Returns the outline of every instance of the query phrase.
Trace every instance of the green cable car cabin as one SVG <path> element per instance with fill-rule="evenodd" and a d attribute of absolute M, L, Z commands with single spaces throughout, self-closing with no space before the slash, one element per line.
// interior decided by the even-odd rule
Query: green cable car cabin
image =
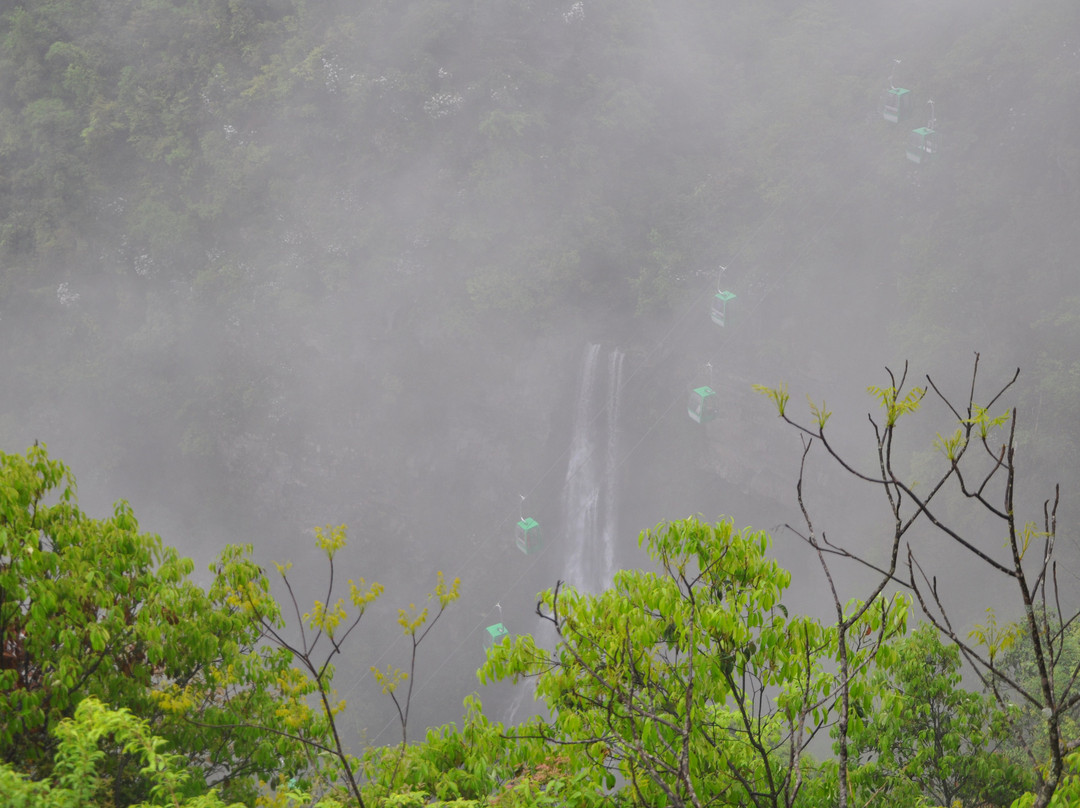
<path fill-rule="evenodd" d="M 487 626 L 484 632 L 484 648 L 487 649 L 502 642 L 509 637 L 509 631 L 502 622 Z"/>
<path fill-rule="evenodd" d="M 711 308 L 711 318 L 713 322 L 720 326 L 724 326 L 726 317 L 726 306 L 727 302 L 735 298 L 735 294 L 729 291 L 718 291 L 714 296 Z"/>
<path fill-rule="evenodd" d="M 691 390 L 688 406 L 688 414 L 695 421 L 699 423 L 706 423 L 716 418 L 718 414 L 718 401 L 716 392 L 710 387 L 704 386 Z"/>
<path fill-rule="evenodd" d="M 939 135 L 932 127 L 921 127 L 911 131 L 906 151 L 907 159 L 917 164 L 929 161 L 938 154 L 940 148 Z"/>
<path fill-rule="evenodd" d="M 882 113 L 885 120 L 895 124 L 909 117 L 912 111 L 912 95 L 908 89 L 895 87 L 891 87 L 882 94 Z"/>
<path fill-rule="evenodd" d="M 527 555 L 538 552 L 542 547 L 540 527 L 536 520 L 532 518 L 523 518 L 516 524 L 515 536 L 517 548 Z"/>
<path fill-rule="evenodd" d="M 930 99 L 926 102 L 931 109 L 927 125 L 911 131 L 906 152 L 908 160 L 917 164 L 925 162 L 936 156 L 940 150 L 939 134 L 935 131 L 936 121 L 934 101 Z"/>

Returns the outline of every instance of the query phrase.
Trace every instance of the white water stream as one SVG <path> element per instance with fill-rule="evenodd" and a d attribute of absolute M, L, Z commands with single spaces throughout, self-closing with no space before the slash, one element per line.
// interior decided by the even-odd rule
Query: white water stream
<path fill-rule="evenodd" d="M 563 579 L 580 590 L 598 592 L 610 585 L 616 569 L 615 549 L 618 538 L 617 518 L 619 454 L 619 392 L 622 385 L 624 354 L 617 349 L 604 349 L 598 344 L 591 344 L 586 350 L 582 363 L 572 429 L 570 455 L 562 497 L 562 504 L 566 554 Z"/>
<path fill-rule="evenodd" d="M 598 593 L 610 585 L 616 570 L 616 560 L 619 453 L 619 391 L 622 385 L 624 354 L 617 349 L 603 349 L 598 343 L 586 347 L 580 371 L 567 470 L 561 498 L 564 542 L 552 545 L 565 553 L 559 578 L 581 591 Z M 522 712 L 535 696 L 535 679 L 517 685 L 517 691 L 502 720 L 509 725 L 522 719 Z M 533 637 L 547 637 L 549 627 L 543 620 L 538 620 Z"/>

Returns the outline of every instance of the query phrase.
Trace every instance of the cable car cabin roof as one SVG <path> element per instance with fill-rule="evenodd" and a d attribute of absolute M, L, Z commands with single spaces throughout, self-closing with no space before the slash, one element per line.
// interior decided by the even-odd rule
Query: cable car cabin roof
<path fill-rule="evenodd" d="M 712 389 L 713 388 L 706 386 L 696 388 L 692 391 L 703 398 L 713 395 L 717 392 Z"/>
<path fill-rule="evenodd" d="M 898 99 L 904 95 L 909 93 L 911 91 L 905 88 L 900 88 L 894 87 L 885 91 L 886 93 L 891 94 L 897 96 Z"/>
<path fill-rule="evenodd" d="M 926 127 L 921 127 L 913 130 L 913 134 L 917 134 L 925 138 L 926 136 L 935 134 L 936 130 Z"/>
<path fill-rule="evenodd" d="M 728 291 L 719 291 L 713 296 L 720 300 L 725 302 L 732 299 L 736 297 L 735 293 Z"/>
<path fill-rule="evenodd" d="M 523 519 L 517 523 L 518 527 L 527 532 L 538 526 L 538 522 L 534 519 L 529 517 Z"/>
<path fill-rule="evenodd" d="M 484 646 L 492 646 L 500 642 L 505 638 L 509 637 L 509 631 L 502 623 L 498 623 L 485 628 Z"/>

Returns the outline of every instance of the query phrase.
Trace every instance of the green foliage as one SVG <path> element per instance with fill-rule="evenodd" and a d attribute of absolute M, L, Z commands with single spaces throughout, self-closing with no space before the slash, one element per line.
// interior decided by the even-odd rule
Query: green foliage
<path fill-rule="evenodd" d="M 146 694 L 156 677 L 189 664 L 188 653 L 213 652 L 214 637 L 184 637 L 190 644 L 178 642 L 191 628 L 180 623 L 179 613 L 191 606 L 194 590 L 183 581 L 192 565 L 161 545 L 159 538 L 141 533 L 128 505 L 119 502 L 111 519 L 94 521 L 76 508 L 74 480 L 63 464 L 49 458 L 44 447 L 32 447 L 25 456 L 0 454 L 0 628 L 4 642 L 3 672 L 0 678 L 0 750 L 7 761 L 19 761 L 31 768 L 44 763 L 52 744 L 51 730 L 62 717 L 69 716 L 80 698 L 91 694 L 108 703 L 146 708 Z"/>
<path fill-rule="evenodd" d="M 191 795 L 189 787 L 194 778 L 187 768 L 185 755 L 164 751 L 167 741 L 152 734 L 149 724 L 125 709 L 111 710 L 91 696 L 81 701 L 72 718 L 65 718 L 50 730 L 57 740 L 54 765 L 47 779 L 33 781 L 9 764 L 0 764 L 0 792 L 9 808 L 76 808 L 113 805 L 115 796 L 108 778 L 101 773 L 106 764 L 106 746 L 119 749 L 131 758 L 138 771 L 150 784 L 148 801 L 132 804 L 132 808 L 148 808 L 152 805 L 179 808 L 243 808 L 243 803 L 226 804 L 215 791 Z"/>
<path fill-rule="evenodd" d="M 1066 757 L 1068 766 L 1061 783 L 1048 804 L 1048 808 L 1073 808 L 1080 803 L 1080 752 L 1074 752 Z M 1011 808 L 1033 808 L 1037 803 L 1037 794 L 1028 791 L 1011 803 Z"/>
<path fill-rule="evenodd" d="M 533 724 L 507 728 L 485 716 L 476 696 L 465 699 L 466 714 L 460 728 L 454 725 L 429 729 L 421 742 L 408 745 L 400 756 L 395 748 L 369 748 L 364 755 L 365 792 L 372 800 L 384 798 L 391 804 L 415 805 L 574 806 L 581 808 L 603 804 L 607 798 L 593 783 L 582 751 L 573 747 L 553 748 L 546 744 Z"/>
<path fill-rule="evenodd" d="M 1010 412 L 1007 411 L 996 417 L 989 414 L 988 408 L 978 405 L 973 405 L 972 409 L 973 413 L 971 417 L 967 419 L 961 419 L 961 424 L 970 424 L 977 427 L 980 439 L 985 440 L 994 431 L 1008 422 L 1010 418 Z"/>
<path fill-rule="evenodd" d="M 871 683 L 872 703 L 867 706 L 865 722 L 852 730 L 852 755 L 865 761 L 851 776 L 858 794 L 857 804 L 892 806 L 929 804 L 999 805 L 1014 799 L 1027 785 L 1024 771 L 1000 749 L 1009 736 L 1009 726 L 989 696 L 967 691 L 962 685 L 959 649 L 943 645 L 934 627 L 924 623 L 912 634 L 896 642 L 894 656 L 879 655 L 879 667 Z"/>
<path fill-rule="evenodd" d="M 1018 763 L 1030 765 L 1032 755 L 1041 767 L 1051 758 L 1047 710 L 1041 700 L 1037 704 L 1023 693 L 1039 694 L 1041 690 L 1040 672 L 1037 665 L 1029 632 L 1021 622 L 997 628 L 999 636 L 1007 636 L 1011 642 L 1000 648 L 997 659 L 1000 676 L 993 679 L 992 684 L 1011 703 L 1009 752 Z M 1080 706 L 1071 698 L 1072 676 L 1080 667 L 1080 626 L 1074 621 L 1066 625 L 1057 624 L 1047 611 L 1041 608 L 1036 610 L 1036 622 L 1044 628 L 1042 639 L 1045 655 L 1054 662 L 1049 672 L 1055 704 L 1058 708 L 1057 720 L 1061 737 L 1069 743 L 1080 736 Z"/>
<path fill-rule="evenodd" d="M 1002 404 L 1003 415 L 990 415 L 1020 377 L 1019 369 L 981 405 L 975 401 L 980 356 L 976 355 L 967 399 L 955 404 L 928 375 L 927 388 L 913 387 L 904 394 L 907 364 L 899 382 L 890 370 L 890 386 L 869 388 L 886 412 L 884 426 L 871 418 L 875 434 L 877 469 L 861 472 L 817 429 L 784 419 L 804 435 L 816 439 L 850 476 L 875 484 L 884 495 L 894 518 L 888 567 L 870 561 L 866 551 L 818 540 L 812 527 L 808 541 L 819 552 L 859 561 L 882 574 L 879 585 L 900 584 L 912 592 L 933 629 L 957 647 L 952 658 L 930 648 L 919 649 L 914 664 L 895 670 L 900 693 L 920 695 L 914 706 L 883 696 L 879 707 L 887 713 L 862 749 L 875 746 L 878 756 L 863 773 L 881 777 L 866 792 L 867 799 L 889 790 L 891 802 L 931 798 L 948 802 L 967 789 L 969 799 L 1014 797 L 1025 779 L 1020 769 L 1035 764 L 1037 805 L 1046 808 L 1063 779 L 1066 755 L 1074 749 L 1077 670 L 1070 637 L 1079 617 L 1059 588 L 1055 547 L 1060 487 L 1042 505 L 1042 525 L 1022 521 L 1017 509 L 1016 408 Z M 924 521 L 969 559 L 993 574 L 995 583 L 1008 580 L 1023 618 L 1019 625 L 999 625 L 993 608 L 987 608 L 988 621 L 961 635 L 950 615 L 940 571 L 932 571 L 908 539 L 909 530 Z M 927 389 L 932 389 L 959 426 L 949 439 L 938 434 L 936 445 L 949 462 L 916 491 L 896 471 L 898 421 L 918 409 Z M 958 687 L 958 652 L 970 664 L 996 705 L 993 715 Z M 987 542 L 986 518 L 1004 534 L 1006 554 Z M 841 772 L 845 767 L 843 724 L 838 742 Z M 800 477 L 799 500 L 810 527 Z M 906 571 L 898 567 L 901 549 L 906 549 Z M 878 660 L 888 665 L 890 657 L 883 651 Z M 852 721 L 853 739 L 861 728 Z"/>
<path fill-rule="evenodd" d="M 827 408 L 824 399 L 819 407 L 808 395 L 808 402 L 810 411 L 819 430 L 823 430 L 832 414 Z"/>
<path fill-rule="evenodd" d="M 772 400 L 778 412 L 779 417 L 785 417 L 787 404 L 790 399 L 786 383 L 782 382 L 778 387 L 774 388 L 759 384 L 752 385 L 754 390 L 766 396 Z"/>
<path fill-rule="evenodd" d="M 155 799 L 164 785 L 175 784 L 174 802 L 210 795 L 209 786 L 219 782 L 226 799 L 267 800 L 269 804 L 311 803 L 309 790 L 348 789 L 357 803 L 364 804 L 353 775 L 360 763 L 345 750 L 335 719 L 346 704 L 333 692 L 334 659 L 383 587 L 348 580 L 350 610 L 333 587 L 335 555 L 347 544 L 345 526 L 317 528 L 316 542 L 329 564 L 326 602 L 317 600 L 298 626 L 299 638 L 292 642 L 264 570 L 251 559 L 251 547 L 227 546 L 211 569 L 215 576 L 207 592 L 186 580 L 192 566 L 154 536 L 141 533 L 129 506 L 120 502 L 110 520 L 91 520 L 77 509 L 73 477 L 61 463 L 49 458 L 44 447 L 32 447 L 25 456 L 0 454 L 0 627 L 3 641 L 0 674 L 0 754 L 14 772 L 69 787 L 67 741 L 78 741 L 81 771 L 95 794 L 108 791 L 119 805 Z M 414 646 L 406 671 L 392 670 L 383 685 L 398 709 L 405 735 L 418 647 L 447 607 L 459 598 L 460 581 L 447 582 L 440 573 L 425 607 L 400 610 L 399 621 Z M 184 757 L 190 772 L 167 780 L 148 774 L 167 770 Z M 136 731 L 161 737 L 140 752 L 127 735 Z M 71 717 L 98 721 L 95 731 L 71 734 Z M 139 763 L 139 755 L 156 754 L 164 743 L 175 757 Z M 289 563 L 276 565 L 290 596 Z M 110 752 L 92 750 L 112 736 Z M 393 692 L 401 681 L 409 681 L 406 694 Z M 103 714 L 102 703 L 121 711 Z M 332 793 L 322 796 L 324 806 L 333 803 Z M 130 724 L 138 714 L 146 724 Z"/>
<path fill-rule="evenodd" d="M 986 607 L 987 620 L 986 624 L 976 624 L 973 629 L 969 632 L 968 637 L 975 640 L 978 645 L 986 649 L 987 657 L 992 665 L 996 657 L 1009 650 L 1015 643 L 1019 634 L 1019 628 L 1014 624 L 1002 626 L 997 623 L 995 610 L 991 607 Z"/>
<path fill-rule="evenodd" d="M 283 428 L 260 404 L 278 395 L 283 367 L 302 363 L 309 345 L 339 342 L 315 330 L 340 320 L 375 321 L 388 298 L 404 292 L 425 323 L 409 333 L 432 344 L 481 308 L 509 314 L 518 332 L 546 327 L 545 314 L 567 304 L 610 307 L 618 319 L 665 308 L 693 289 L 693 270 L 737 248 L 744 264 L 800 268 L 784 280 L 834 290 L 769 245 L 849 242 L 852 207 L 873 221 L 875 276 L 895 279 L 905 327 L 930 349 L 970 336 L 1029 352 L 1016 335 L 1034 321 L 1042 347 L 1028 411 L 1038 414 L 1021 439 L 1050 450 L 1065 480 L 1080 458 L 1073 430 L 1046 427 L 1076 422 L 1078 394 L 1074 244 L 1079 156 L 1073 125 L 1059 111 L 1075 108 L 1075 54 L 1059 33 L 1077 28 L 1072 0 L 980 10 L 948 43 L 912 32 L 941 28 L 940 10 L 908 9 L 891 22 L 889 38 L 912 45 L 919 86 L 949 86 L 949 141 L 965 154 L 936 175 L 959 193 L 935 193 L 930 173 L 907 174 L 874 146 L 883 139 L 859 123 L 880 81 L 868 78 L 883 49 L 875 16 L 839 4 L 687 4 L 676 13 L 644 2 L 596 2 L 564 11 L 542 4 L 236 2 L 232 0 L 26 0 L 0 9 L 0 296 L 4 301 L 4 413 L 29 390 L 60 401 L 89 378 L 103 408 L 122 397 L 125 411 L 161 425 L 162 475 L 182 454 L 199 480 L 217 480 L 243 456 L 253 469 Z M 190 749 L 203 731 L 179 717 L 202 709 L 227 726 L 229 699 L 255 681 L 247 708 L 272 715 L 279 696 L 291 723 L 303 718 L 304 688 L 288 671 L 289 656 L 258 648 L 254 613 L 277 625 L 265 581 L 247 551 L 228 551 L 215 569 L 233 580 L 206 594 L 155 587 L 134 572 L 116 604 L 99 595 L 125 578 L 108 567 L 121 555 L 101 522 L 85 529 L 92 552 L 62 544 L 41 554 L 56 564 L 57 603 L 55 632 L 31 612 L 50 608 L 52 570 L 35 559 L 1 556 L 18 615 L 3 626 L 20 665 L 0 666 L 0 746 L 35 760 L 48 760 L 52 727 L 89 691 L 126 702 L 149 680 L 161 684 L 159 728 Z M 188 373 L 156 369 L 188 366 L 186 344 L 199 352 L 204 321 L 241 321 L 257 312 L 261 334 L 205 334 L 232 359 Z M 306 628 L 336 641 L 348 629 L 347 604 L 377 593 L 360 582 L 353 597 L 313 604 Z M 290 319 L 312 336 L 270 346 L 275 368 L 252 370 L 242 340 L 260 342 Z M 67 275 L 93 278 L 94 312 L 46 309 Z M 327 317 L 324 295 L 351 285 L 370 308 Z M 241 759 L 271 760 L 275 744 L 249 730 L 234 732 Z M 186 575 L 165 549 L 131 559 L 160 575 Z M 339 389 L 321 399 L 334 424 L 358 403 Z M 29 743 L 4 742 L 11 714 L 25 718 Z M 367 470 L 393 491 L 395 467 L 376 457 Z M 101 453 L 102 474 L 128 457 L 118 444 Z M 1011 284 L 1019 265 L 1039 267 L 1038 284 Z M 959 432 L 939 444 L 950 462 L 966 449 Z M 389 358 L 404 391 L 411 385 L 398 352 Z M 891 427 L 906 403 L 882 400 Z M 656 60 L 657 47 L 675 43 L 679 58 Z M 811 403 L 813 422 L 823 431 L 829 411 Z M 401 625 L 416 637 L 423 605 Z M 386 396 L 384 412 L 402 411 L 405 397 Z M 780 387 L 772 399 L 784 416 L 788 392 Z M 283 229 L 303 243 L 282 245 Z M 233 489 L 214 493 L 231 507 Z M 995 425 L 979 414 L 978 434 Z M 356 187 L 371 195 L 345 203 Z M 154 367 L 151 381 L 131 367 Z"/>
<path fill-rule="evenodd" d="M 926 388 L 915 386 L 900 398 L 902 392 L 893 387 L 868 386 L 867 390 L 879 403 L 886 415 L 886 426 L 891 427 L 895 426 L 899 419 L 903 416 L 917 411 L 926 392 Z"/>
<path fill-rule="evenodd" d="M 934 448 L 941 452 L 951 462 L 955 461 L 960 455 L 966 444 L 966 440 L 962 426 L 958 427 L 954 434 L 947 436 L 942 436 L 939 432 L 934 443 Z"/>
<path fill-rule="evenodd" d="M 803 754 L 805 743 L 830 722 L 836 705 L 838 681 L 830 671 L 837 652 L 837 632 L 805 617 L 790 617 L 781 601 L 791 575 L 766 556 L 770 540 L 764 532 L 735 531 L 728 520 L 711 526 L 689 518 L 643 533 L 640 539 L 663 572 L 619 571 L 612 588 L 596 596 L 560 588 L 542 593 L 541 608 L 559 631 L 560 642 L 553 655 L 543 652 L 529 636 L 493 648 L 481 673 L 481 680 L 536 676 L 538 693 L 554 716 L 541 733 L 559 744 L 576 744 L 585 755 L 597 787 L 616 771 L 650 804 L 793 805 L 803 787 L 828 775 Z M 856 626 L 855 637 L 893 633 L 903 627 L 904 601 L 880 602 Z M 871 644 L 855 641 L 855 671 L 868 664 Z M 852 682 L 856 699 L 863 691 Z"/>
<path fill-rule="evenodd" d="M 62 463 L 49 458 L 44 447 L 33 447 L 24 455 L 0 455 L 0 634 L 4 640 L 0 666 L 0 757 L 33 777 L 46 777 L 53 764 L 57 741 L 55 729 L 88 696 L 146 718 L 176 752 L 191 756 L 200 779 L 188 785 L 226 783 L 226 798 L 252 799 L 261 780 L 282 769 L 293 773 L 308 769 L 303 743 L 290 735 L 321 740 L 326 728 L 305 702 L 310 691 L 291 669 L 292 656 L 262 643 L 262 628 L 253 615 L 281 622 L 266 579 L 243 548 L 226 548 L 215 568 L 216 578 L 207 592 L 187 580 L 193 566 L 154 536 L 142 533 L 129 506 L 119 502 L 109 520 L 90 519 L 76 506 L 74 478 Z M 150 784 L 127 752 L 110 757 L 111 787 L 118 800 L 144 800 Z M 252 727 L 263 726 L 284 734 L 269 734 Z"/>
<path fill-rule="evenodd" d="M 246 754 L 251 772 L 245 799 L 251 799 L 258 782 L 301 776 L 307 781 L 323 779 L 329 763 L 310 755 L 310 744 L 326 744 L 331 730 L 327 715 L 310 702 L 317 688 L 296 666 L 288 650 L 266 643 L 266 626 L 284 627 L 284 620 L 262 568 L 251 559 L 251 547 L 228 546 L 210 569 L 216 574 L 206 595 L 214 608 L 199 619 L 204 631 L 221 632 L 220 654 L 182 676 L 161 680 L 149 696 L 182 748 L 197 748 L 215 738 L 212 748 L 228 739 Z M 231 788 L 237 777 L 231 771 L 225 774 Z"/>

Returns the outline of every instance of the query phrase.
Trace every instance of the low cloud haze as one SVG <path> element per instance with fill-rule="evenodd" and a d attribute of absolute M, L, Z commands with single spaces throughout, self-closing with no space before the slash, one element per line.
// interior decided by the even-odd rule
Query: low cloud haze
<path fill-rule="evenodd" d="M 868 387 L 910 363 L 912 383 L 928 374 L 957 399 L 967 395 L 975 351 L 987 392 L 1023 369 L 1010 401 L 1018 404 L 1023 505 L 1033 513 L 1060 481 L 1063 564 L 1080 577 L 1075 530 L 1077 465 L 1080 172 L 1080 14 L 1072 3 L 715 3 L 565 2 L 302 4 L 281 0 L 243 5 L 90 4 L 83 10 L 31 3 L 5 13 L 0 85 L 0 448 L 12 454 L 39 440 L 74 470 L 85 509 L 103 515 L 117 498 L 130 499 L 144 526 L 206 567 L 225 543 L 253 542 L 260 563 L 291 559 L 303 598 L 320 597 L 324 569 L 309 528 L 347 522 L 351 545 L 337 561 L 343 574 L 385 582 L 388 590 L 337 682 L 347 695 L 394 646 L 396 608 L 421 599 L 441 569 L 464 588 L 423 654 L 416 728 L 458 717 L 482 656 L 482 629 L 498 616 L 513 630 L 533 631 L 535 593 L 564 578 L 575 557 L 599 587 L 614 567 L 647 563 L 635 537 L 656 522 L 696 513 L 774 531 L 777 555 L 795 572 L 794 601 L 808 609 L 827 608 L 816 563 L 784 524 L 801 524 L 795 493 L 801 443 L 751 385 L 788 383 L 799 414 L 807 397 L 828 403 L 838 447 L 873 466 Z M 809 500 L 818 523 L 868 547 L 891 528 L 881 501 L 814 455 L 808 470 Z M 936 430 L 951 428 L 948 410 L 930 399 L 908 446 L 913 476 L 930 467 Z M 704 384 L 718 391 L 719 418 L 699 425 L 687 417 L 687 393 Z M 930 123 L 931 103 L 941 151 L 918 164 L 906 156 L 911 130 Z M 893 125 L 878 106 L 890 80 L 913 94 L 910 116 Z M 514 524 L 532 515 L 543 529 L 544 551 L 528 556 L 514 548 Z M 353 719 L 372 741 L 390 707 L 367 696 Z M 711 299 L 721 288 L 735 293 L 723 328 L 709 320 Z M 987 591 L 954 569 L 961 604 L 970 583 L 980 615 Z M 591 459 L 593 483 L 578 486 L 574 445 Z M 513 691 L 491 696 L 507 711 L 522 709 Z"/>

